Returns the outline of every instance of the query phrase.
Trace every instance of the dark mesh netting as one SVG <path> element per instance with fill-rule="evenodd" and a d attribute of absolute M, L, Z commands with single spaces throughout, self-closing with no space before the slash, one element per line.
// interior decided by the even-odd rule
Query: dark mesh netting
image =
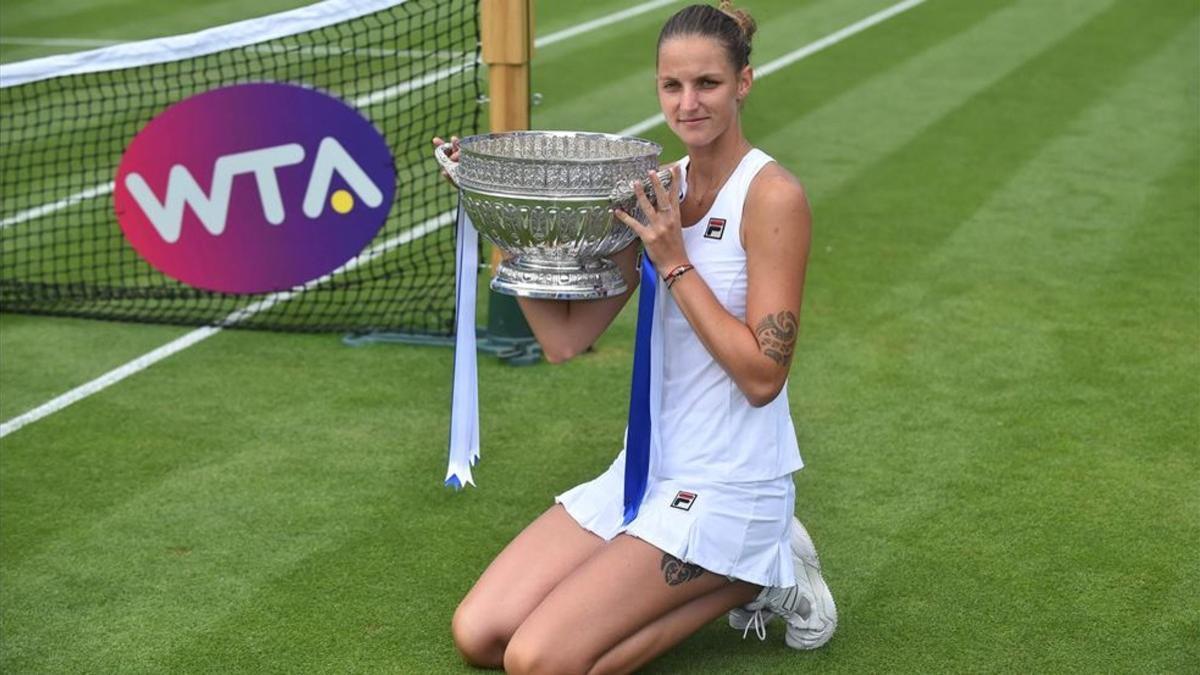
<path fill-rule="evenodd" d="M 474 133 L 479 125 L 477 0 L 409 0 L 377 12 L 299 34 L 182 60 L 102 72 L 61 76 L 0 89 L 0 307 L 2 311 L 197 325 L 212 324 L 283 330 L 386 330 L 443 335 L 454 331 L 454 193 L 441 180 L 431 156 L 432 135 Z M 396 202 L 378 236 L 341 273 L 306 287 L 257 296 L 214 293 L 189 287 L 156 271 L 126 242 L 113 212 L 113 180 L 123 151 L 140 129 L 169 105 L 198 93 L 229 84 L 268 81 L 315 87 L 357 107 L 385 136 L 396 160 Z"/>

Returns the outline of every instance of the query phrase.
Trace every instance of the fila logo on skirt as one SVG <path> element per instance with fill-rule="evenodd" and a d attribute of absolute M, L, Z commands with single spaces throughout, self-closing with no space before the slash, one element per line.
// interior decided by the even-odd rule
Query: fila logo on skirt
<path fill-rule="evenodd" d="M 683 491 L 679 491 L 672 501 L 671 507 L 686 511 L 689 511 L 698 495 L 694 493 Z"/>
<path fill-rule="evenodd" d="M 720 218 L 710 218 L 706 227 L 704 237 L 711 239 L 720 240 L 722 237 L 725 229 L 726 219 Z"/>

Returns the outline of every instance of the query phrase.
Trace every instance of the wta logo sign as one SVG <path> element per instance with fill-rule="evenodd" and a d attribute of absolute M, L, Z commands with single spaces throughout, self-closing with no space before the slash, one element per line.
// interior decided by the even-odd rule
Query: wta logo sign
<path fill-rule="evenodd" d="M 202 93 L 172 105 L 148 123 L 127 147 L 117 171 L 114 195 L 115 212 L 126 239 L 143 258 L 162 273 L 196 288 L 231 293 L 261 293 L 291 288 L 328 274 L 358 254 L 376 236 L 392 206 L 395 192 L 395 165 L 386 142 L 373 125 L 355 110 L 329 95 L 294 85 L 262 83 L 229 86 Z"/>

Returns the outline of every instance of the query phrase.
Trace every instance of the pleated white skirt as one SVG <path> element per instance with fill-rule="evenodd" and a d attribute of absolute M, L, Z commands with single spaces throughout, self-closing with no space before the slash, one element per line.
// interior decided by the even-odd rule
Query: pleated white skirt
<path fill-rule="evenodd" d="M 795 584 L 795 570 L 790 550 L 789 531 L 795 501 L 794 483 L 790 474 L 771 480 L 739 483 L 707 480 L 650 478 L 638 515 L 628 526 L 622 526 L 625 454 L 623 450 L 604 473 L 555 497 L 581 526 L 608 541 L 623 532 L 643 540 L 681 560 L 698 565 L 709 572 L 759 585 L 787 587 Z"/>

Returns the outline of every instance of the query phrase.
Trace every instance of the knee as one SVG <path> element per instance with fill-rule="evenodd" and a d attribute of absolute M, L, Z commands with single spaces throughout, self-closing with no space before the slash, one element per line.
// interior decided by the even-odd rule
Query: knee
<path fill-rule="evenodd" d="M 532 639 L 527 639 L 518 633 L 509 643 L 504 651 L 503 664 L 505 672 L 511 675 L 560 675 L 585 674 L 590 670 L 591 664 L 578 661 L 570 654 L 570 645 L 564 644 L 554 645 Z"/>
<path fill-rule="evenodd" d="M 494 622 L 489 621 L 483 613 L 474 610 L 464 601 L 456 610 L 453 616 L 451 630 L 454 642 L 457 649 L 469 665 L 480 668 L 498 668 L 504 663 L 505 644 L 508 637 Z"/>

